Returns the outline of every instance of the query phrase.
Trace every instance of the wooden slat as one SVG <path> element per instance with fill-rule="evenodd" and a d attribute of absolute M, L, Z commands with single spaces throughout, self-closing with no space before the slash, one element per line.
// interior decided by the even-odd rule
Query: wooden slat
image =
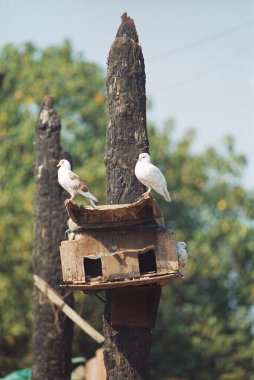
<path fill-rule="evenodd" d="M 168 260 L 169 267 L 168 265 L 169 270 L 179 270 L 179 266 L 177 257 L 176 252 L 176 244 L 175 235 L 173 231 L 169 232 L 165 235 L 166 237 L 165 245 L 166 243 L 167 247 L 169 243 L 170 249 L 168 253 L 169 255 L 169 262 Z"/>
<path fill-rule="evenodd" d="M 178 263 L 176 253 L 176 246 L 175 237 L 173 231 L 163 231 L 158 234 L 157 233 L 156 240 L 157 250 L 158 254 L 156 256 L 157 269 L 157 273 L 160 274 L 166 273 L 173 270 L 178 270 Z"/>
<path fill-rule="evenodd" d="M 65 243 L 68 243 L 63 241 L 60 247 L 60 251 L 61 263 L 62 269 L 63 281 L 68 282 L 72 281 L 72 276 L 70 267 L 69 262 L 69 245 Z"/>
<path fill-rule="evenodd" d="M 109 256 L 113 253 L 132 252 L 138 252 L 148 246 L 152 246 L 156 240 L 157 235 L 161 231 L 147 231 L 141 230 L 137 228 L 137 230 L 125 231 L 109 231 L 111 232 L 100 231 L 84 233 L 82 237 L 75 241 L 69 241 L 70 246 L 76 242 L 78 247 L 76 253 L 76 257 L 83 257 L 93 255 Z"/>
<path fill-rule="evenodd" d="M 76 276 L 77 274 L 76 281 L 79 282 L 84 282 L 85 280 L 85 274 L 84 263 L 84 259 L 82 258 L 76 258 L 75 256 L 76 264 Z"/>
<path fill-rule="evenodd" d="M 74 241 L 65 241 L 61 243 L 60 250 L 61 261 L 62 267 L 63 281 L 68 282 L 85 282 L 85 274 L 83 262 L 83 258 L 76 257 L 76 252 L 78 248 L 77 242 L 73 240 Z"/>
<path fill-rule="evenodd" d="M 126 252 L 128 253 L 123 253 L 117 254 L 113 256 L 103 257 L 102 260 L 102 265 L 104 280 L 109 280 L 126 279 L 131 278 L 140 277 L 139 265 L 136 253 L 130 253 Z"/>
<path fill-rule="evenodd" d="M 106 282 L 96 281 L 92 283 L 76 284 L 64 284 L 60 286 L 83 291 L 85 293 L 95 293 L 99 291 L 117 288 L 132 286 L 137 286 L 151 284 L 159 284 L 162 286 L 164 286 L 171 282 L 174 278 L 181 277 L 180 272 L 178 271 L 173 271 L 163 275 L 153 276 L 149 277 L 145 276 L 141 278 L 134 278 L 127 281 L 123 280 L 119 281 L 110 281 Z"/>
<path fill-rule="evenodd" d="M 76 243 L 71 246 L 69 245 L 68 253 L 69 255 L 69 265 L 72 277 L 72 281 L 74 282 L 78 281 L 78 276 L 79 278 L 77 271 L 77 262 L 76 253 L 78 248 Z"/>
<path fill-rule="evenodd" d="M 51 301 L 58 307 L 74 322 L 84 331 L 98 343 L 104 343 L 104 337 L 96 330 L 82 318 L 67 304 L 56 291 L 47 284 L 43 279 L 36 275 L 34 275 L 34 280 L 36 287 L 42 291 L 47 297 Z"/>

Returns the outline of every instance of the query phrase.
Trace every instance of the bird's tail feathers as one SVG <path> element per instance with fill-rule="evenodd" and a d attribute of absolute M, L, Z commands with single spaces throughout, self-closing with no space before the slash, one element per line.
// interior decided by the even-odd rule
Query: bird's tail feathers
<path fill-rule="evenodd" d="M 164 193 L 164 197 L 167 202 L 171 202 L 171 198 L 169 193 L 167 189 L 165 189 Z"/>
<path fill-rule="evenodd" d="M 88 199 L 92 207 L 92 208 L 96 209 L 96 206 L 93 200 L 92 199 Z"/>
<path fill-rule="evenodd" d="M 98 202 L 97 198 L 88 191 L 86 192 L 80 190 L 79 193 L 84 196 L 90 200 L 97 202 Z"/>

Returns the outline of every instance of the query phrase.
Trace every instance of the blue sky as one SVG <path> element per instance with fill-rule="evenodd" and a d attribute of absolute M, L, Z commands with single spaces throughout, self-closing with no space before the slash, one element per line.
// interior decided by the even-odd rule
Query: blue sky
<path fill-rule="evenodd" d="M 237 151 L 245 153 L 250 164 L 244 176 L 244 181 L 247 186 L 253 188 L 254 180 L 254 110 L 254 1 L 244 0 L 177 0 L 106 0 L 46 0 L 42 1 L 30 0 L 0 0 L 0 47 L 9 42 L 19 44 L 32 40 L 39 48 L 54 44 L 59 44 L 66 38 L 71 40 L 76 51 L 83 52 L 86 58 L 99 64 L 105 71 L 108 52 L 120 22 L 120 15 L 126 11 L 135 21 L 146 64 L 147 94 L 153 101 L 153 109 L 148 114 L 148 118 L 153 120 L 160 127 L 168 117 L 173 117 L 178 124 L 175 133 L 178 138 L 189 126 L 197 130 L 195 149 L 199 151 L 210 145 L 221 146 L 222 137 L 229 134 L 235 136 Z"/>

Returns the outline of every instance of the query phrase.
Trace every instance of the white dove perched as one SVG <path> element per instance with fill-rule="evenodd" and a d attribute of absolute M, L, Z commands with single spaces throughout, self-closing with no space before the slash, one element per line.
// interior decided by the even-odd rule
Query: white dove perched
<path fill-rule="evenodd" d="M 58 172 L 58 181 L 61 186 L 71 195 L 71 198 L 66 200 L 65 205 L 69 203 L 70 202 L 72 202 L 76 195 L 79 194 L 87 198 L 90 203 L 94 209 L 96 207 L 94 203 L 94 202 L 98 202 L 97 198 L 91 194 L 88 190 L 88 187 L 81 180 L 79 176 L 73 172 L 71 170 L 71 166 L 69 161 L 64 159 L 63 159 L 58 163 L 57 167 L 59 167 Z"/>
<path fill-rule="evenodd" d="M 163 196 L 166 201 L 168 202 L 172 201 L 170 195 L 167 189 L 167 185 L 166 180 L 160 169 L 155 166 L 151 163 L 150 155 L 147 153 L 141 153 L 135 167 L 135 174 L 138 180 L 144 185 L 148 188 L 148 194 L 153 189 L 158 193 Z"/>
<path fill-rule="evenodd" d="M 176 252 L 178 260 L 180 272 L 183 269 L 186 264 L 188 260 L 188 254 L 186 248 L 186 243 L 184 242 L 177 242 L 176 247 Z"/>

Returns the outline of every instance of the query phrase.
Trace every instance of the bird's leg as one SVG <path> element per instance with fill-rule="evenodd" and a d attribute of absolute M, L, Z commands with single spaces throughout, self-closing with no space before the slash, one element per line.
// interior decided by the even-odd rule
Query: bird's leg
<path fill-rule="evenodd" d="M 148 187 L 148 190 L 141 195 L 144 197 L 145 197 L 149 196 L 151 191 L 151 187 Z"/>
<path fill-rule="evenodd" d="M 70 199 L 66 199 L 64 203 L 66 207 L 69 203 L 73 203 L 73 199 L 71 197 Z"/>
<path fill-rule="evenodd" d="M 64 203 L 66 207 L 69 203 L 73 203 L 73 202 L 75 195 L 74 193 L 73 196 L 72 194 L 70 199 L 66 199 Z"/>

